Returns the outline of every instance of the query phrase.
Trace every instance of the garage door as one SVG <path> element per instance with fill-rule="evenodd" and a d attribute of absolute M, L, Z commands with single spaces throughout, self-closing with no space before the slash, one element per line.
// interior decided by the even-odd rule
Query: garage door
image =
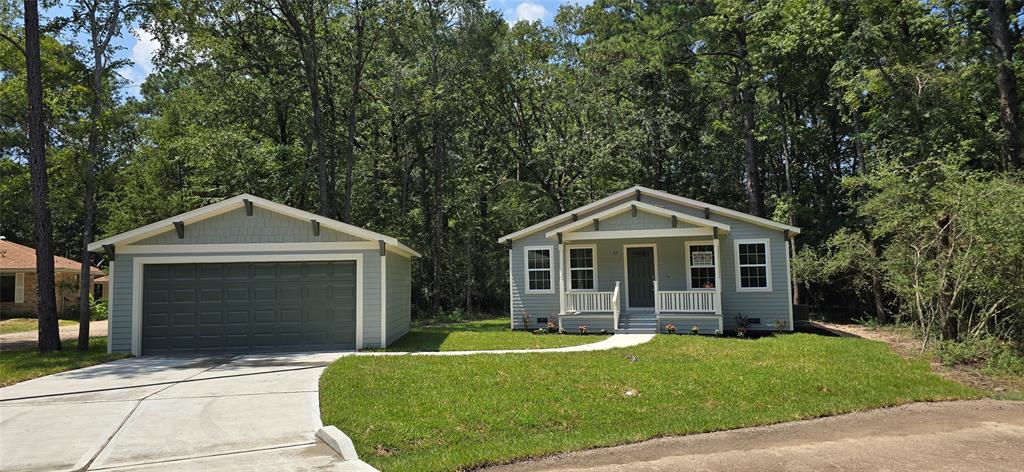
<path fill-rule="evenodd" d="M 142 354 L 275 351 L 355 348 L 356 290 L 355 261 L 313 261 L 303 262 L 192 264 L 146 264 L 143 271 Z"/>

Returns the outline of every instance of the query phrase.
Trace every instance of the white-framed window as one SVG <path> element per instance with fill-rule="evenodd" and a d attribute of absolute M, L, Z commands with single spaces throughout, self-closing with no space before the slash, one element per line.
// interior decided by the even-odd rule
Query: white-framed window
<path fill-rule="evenodd" d="M 685 252 L 687 272 L 687 290 L 714 290 L 716 287 L 715 259 L 717 256 L 714 252 L 714 245 L 712 241 L 692 241 L 685 243 Z"/>
<path fill-rule="evenodd" d="M 554 293 L 554 269 L 553 258 L 554 252 L 552 246 L 529 246 L 524 248 L 524 259 L 526 287 L 527 293 Z"/>
<path fill-rule="evenodd" d="M 771 270 L 770 243 L 768 239 L 745 239 L 735 241 L 736 279 L 736 291 L 771 291 Z"/>
<path fill-rule="evenodd" d="M 567 246 L 569 263 L 568 261 L 570 284 L 570 290 L 577 291 L 593 291 L 597 289 L 596 251 L 596 245 L 574 245 Z"/>

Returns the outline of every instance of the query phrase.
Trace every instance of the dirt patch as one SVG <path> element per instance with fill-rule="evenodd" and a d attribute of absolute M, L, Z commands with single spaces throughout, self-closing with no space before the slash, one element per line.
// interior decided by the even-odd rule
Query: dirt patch
<path fill-rule="evenodd" d="M 0 335 L 0 351 L 11 351 L 33 349 L 37 347 L 38 331 L 27 331 Z M 79 330 L 79 326 L 75 324 L 73 325 L 61 326 L 59 331 L 62 342 L 77 341 Z M 90 337 L 106 336 L 108 324 L 106 320 L 90 322 Z"/>
<path fill-rule="evenodd" d="M 870 328 L 855 324 L 846 324 L 815 322 L 813 324 L 829 330 L 841 336 L 853 336 L 886 343 L 900 356 L 910 359 L 919 359 L 924 358 L 928 361 L 932 371 L 948 379 L 970 387 L 992 392 L 996 395 L 1024 391 L 1024 379 L 1017 379 L 993 376 L 982 372 L 980 368 L 969 366 L 958 366 L 950 367 L 938 362 L 934 355 L 927 352 L 922 352 L 920 340 L 910 334 L 897 329 L 884 327 Z"/>
<path fill-rule="evenodd" d="M 703 434 L 656 439 L 622 446 L 589 450 L 483 469 L 490 472 L 547 471 L 569 472 L 669 471 L 690 470 L 717 471 L 808 471 L 831 470 L 858 471 L 896 470 L 905 471 L 1020 471 L 1019 452 L 1024 444 L 1024 402 L 979 400 L 953 402 L 921 403 L 811 420 Z"/>

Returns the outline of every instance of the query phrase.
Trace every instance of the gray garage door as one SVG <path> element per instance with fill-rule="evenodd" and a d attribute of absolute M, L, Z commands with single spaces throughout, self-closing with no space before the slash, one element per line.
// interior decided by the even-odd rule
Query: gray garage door
<path fill-rule="evenodd" d="M 143 273 L 142 354 L 163 354 L 209 352 L 238 352 L 337 349 L 353 349 L 355 345 L 355 318 L 356 298 L 355 261 L 336 262 L 315 261 L 311 262 L 144 265 Z"/>

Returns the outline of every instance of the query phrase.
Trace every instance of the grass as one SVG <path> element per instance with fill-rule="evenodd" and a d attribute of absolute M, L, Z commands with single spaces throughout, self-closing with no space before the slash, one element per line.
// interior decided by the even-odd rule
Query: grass
<path fill-rule="evenodd" d="M 983 393 L 932 375 L 926 362 L 903 360 L 884 344 L 861 339 L 795 334 L 751 340 L 705 337 L 660 335 L 647 344 L 625 349 L 574 353 L 533 353 L 447 357 L 342 357 L 331 365 L 319 380 L 323 423 L 336 425 L 353 439 L 361 458 L 383 470 L 422 471 L 456 470 L 567 451 L 634 442 L 660 436 L 688 434 L 776 423 L 920 401 L 981 397 Z M 637 356 L 634 363 L 626 358 L 627 353 Z"/>
<path fill-rule="evenodd" d="M 537 335 L 523 331 L 510 331 L 508 318 L 464 322 L 435 326 L 413 327 L 409 333 L 384 350 L 389 351 L 403 352 L 420 351 L 486 350 L 499 349 L 525 349 L 565 347 L 596 342 L 607 338 L 607 335 L 563 335 L 555 334 Z"/>
<path fill-rule="evenodd" d="M 35 350 L 9 351 L 0 353 L 0 387 L 35 378 L 60 372 L 77 369 L 126 357 L 126 354 L 107 354 L 107 337 L 92 337 L 90 341 L 90 349 L 86 352 L 78 352 L 74 342 L 65 342 L 63 351 L 42 354 Z"/>
<path fill-rule="evenodd" d="M 38 330 L 38 320 L 34 318 L 14 318 L 0 321 L 0 335 L 13 333 L 33 331 Z M 59 326 L 77 325 L 77 321 L 67 320 L 59 320 Z"/>

